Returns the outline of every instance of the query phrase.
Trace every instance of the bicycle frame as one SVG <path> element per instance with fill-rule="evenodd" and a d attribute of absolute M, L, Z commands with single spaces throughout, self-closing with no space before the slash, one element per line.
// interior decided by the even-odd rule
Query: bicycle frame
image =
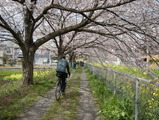
<path fill-rule="evenodd" d="M 62 79 L 60 78 L 58 78 L 56 84 L 55 93 L 55 97 L 57 101 L 59 101 L 62 94 L 61 89 L 62 80 L 61 82 Z"/>

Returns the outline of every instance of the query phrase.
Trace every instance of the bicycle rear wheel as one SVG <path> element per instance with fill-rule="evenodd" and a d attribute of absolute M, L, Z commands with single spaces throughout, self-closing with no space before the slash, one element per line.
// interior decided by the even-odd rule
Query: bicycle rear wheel
<path fill-rule="evenodd" d="M 61 92 L 61 85 L 59 80 L 58 79 L 56 86 L 55 93 L 55 97 L 57 101 L 59 101 L 62 93 Z"/>

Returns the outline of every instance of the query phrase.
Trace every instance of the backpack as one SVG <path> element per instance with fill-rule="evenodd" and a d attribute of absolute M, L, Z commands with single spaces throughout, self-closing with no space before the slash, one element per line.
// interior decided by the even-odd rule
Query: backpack
<path fill-rule="evenodd" d="M 58 72 L 62 72 L 66 73 L 66 69 L 68 65 L 68 64 L 67 60 L 63 59 L 62 59 L 58 61 L 56 71 Z"/>

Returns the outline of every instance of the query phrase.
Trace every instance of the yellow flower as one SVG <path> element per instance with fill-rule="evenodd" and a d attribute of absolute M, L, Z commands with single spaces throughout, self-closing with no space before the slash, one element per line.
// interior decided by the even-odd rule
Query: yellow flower
<path fill-rule="evenodd" d="M 159 92 L 159 88 L 155 88 L 155 91 L 158 92 Z"/>
<path fill-rule="evenodd" d="M 147 73 L 145 72 L 142 74 L 147 75 Z"/>
<path fill-rule="evenodd" d="M 153 106 L 149 106 L 150 110 L 152 107 Z"/>
<path fill-rule="evenodd" d="M 159 94 L 156 94 L 156 96 L 159 96 Z"/>
<path fill-rule="evenodd" d="M 154 66 L 150 66 L 151 70 L 152 69 L 156 68 Z"/>
<path fill-rule="evenodd" d="M 152 100 L 148 100 L 149 104 L 151 101 Z"/>

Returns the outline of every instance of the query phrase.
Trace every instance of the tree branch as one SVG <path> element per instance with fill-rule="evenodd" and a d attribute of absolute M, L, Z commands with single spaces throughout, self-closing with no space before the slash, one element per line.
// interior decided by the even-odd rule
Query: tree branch
<path fill-rule="evenodd" d="M 18 44 L 22 44 L 22 40 L 21 40 L 19 35 L 17 34 L 19 33 L 15 33 L 15 32 L 8 24 L 2 17 L 0 14 L 0 21 L 4 24 L 0 24 L 0 26 L 8 31 L 12 34 L 15 39 L 15 41 L 16 39 Z"/>

